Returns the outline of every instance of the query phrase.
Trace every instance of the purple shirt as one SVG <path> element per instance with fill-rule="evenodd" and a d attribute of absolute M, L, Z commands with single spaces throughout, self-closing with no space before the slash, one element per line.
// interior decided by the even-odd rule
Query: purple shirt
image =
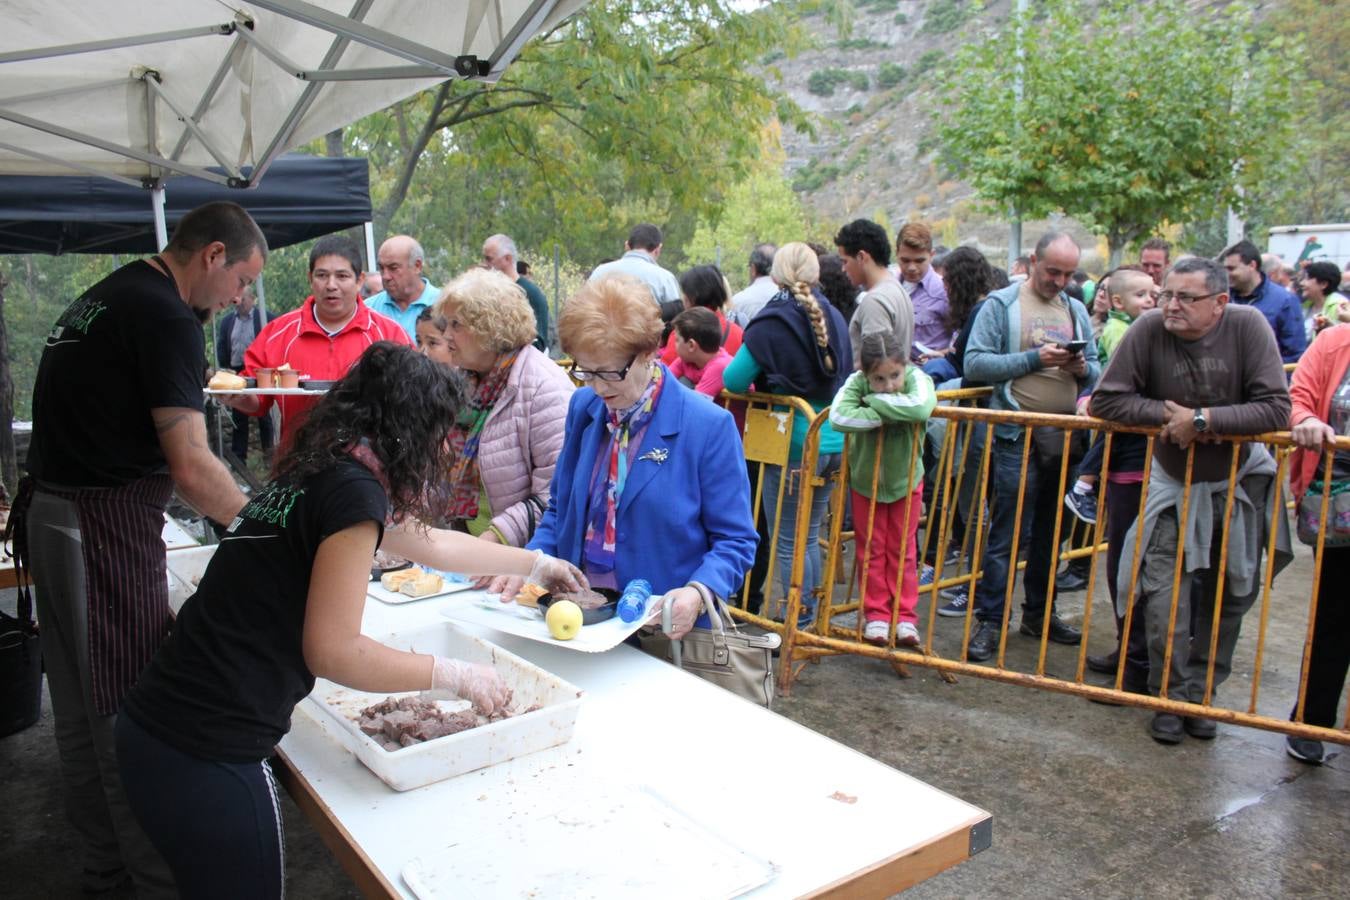
<path fill-rule="evenodd" d="M 947 323 L 948 299 L 942 279 L 931 266 L 917 285 L 902 281 L 902 285 L 909 292 L 914 312 L 914 341 L 925 345 L 929 350 L 938 351 L 949 348 L 955 335 Z"/>

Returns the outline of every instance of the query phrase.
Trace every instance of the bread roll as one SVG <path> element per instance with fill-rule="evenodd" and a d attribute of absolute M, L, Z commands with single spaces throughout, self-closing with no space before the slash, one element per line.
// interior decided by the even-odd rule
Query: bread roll
<path fill-rule="evenodd" d="M 526 583 L 521 588 L 515 598 L 515 602 L 519 605 L 534 608 L 538 608 L 538 600 L 549 590 L 539 585 L 530 583 Z"/>
<path fill-rule="evenodd" d="M 444 584 L 441 575 L 424 571 L 416 568 L 414 577 L 403 582 L 398 589 L 400 593 L 413 597 L 420 597 L 439 592 Z"/>
<path fill-rule="evenodd" d="M 422 574 L 422 570 L 415 567 L 411 567 L 384 573 L 380 577 L 381 587 L 391 592 L 398 592 L 404 583 Z"/>
<path fill-rule="evenodd" d="M 245 378 L 230 372 L 222 370 L 216 372 L 208 383 L 208 389 L 229 391 L 242 390 L 248 386 Z"/>

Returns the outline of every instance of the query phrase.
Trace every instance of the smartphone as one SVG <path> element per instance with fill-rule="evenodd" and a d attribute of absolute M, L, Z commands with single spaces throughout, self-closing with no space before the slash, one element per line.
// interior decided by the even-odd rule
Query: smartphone
<path fill-rule="evenodd" d="M 1087 344 L 1087 340 L 1077 340 L 1068 342 L 1059 342 L 1055 345 L 1061 349 L 1077 354 L 1085 350 Z"/>

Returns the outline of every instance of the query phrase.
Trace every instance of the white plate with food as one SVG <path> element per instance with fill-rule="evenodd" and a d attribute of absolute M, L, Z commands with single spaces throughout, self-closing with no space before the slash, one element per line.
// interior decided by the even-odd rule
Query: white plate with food
<path fill-rule="evenodd" d="M 205 388 L 204 393 L 208 395 L 232 395 L 277 396 L 318 396 L 326 392 L 327 388 L 267 388 L 219 389 Z"/>
<path fill-rule="evenodd" d="M 367 594 L 385 603 L 393 605 L 408 603 L 473 589 L 472 579 L 465 575 L 428 569 L 416 565 L 384 572 L 378 581 L 373 581 L 369 584 Z"/>

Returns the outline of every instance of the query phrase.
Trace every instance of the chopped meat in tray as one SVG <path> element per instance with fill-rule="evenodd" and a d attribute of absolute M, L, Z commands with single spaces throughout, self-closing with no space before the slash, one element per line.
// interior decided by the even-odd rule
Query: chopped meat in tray
<path fill-rule="evenodd" d="M 399 698 L 391 697 L 360 710 L 357 720 L 358 727 L 386 750 L 390 751 L 462 732 L 484 723 L 539 709 L 537 705 L 521 711 L 505 709 L 489 717 L 481 717 L 469 710 L 451 713 L 441 709 L 433 702 L 410 696 Z"/>

